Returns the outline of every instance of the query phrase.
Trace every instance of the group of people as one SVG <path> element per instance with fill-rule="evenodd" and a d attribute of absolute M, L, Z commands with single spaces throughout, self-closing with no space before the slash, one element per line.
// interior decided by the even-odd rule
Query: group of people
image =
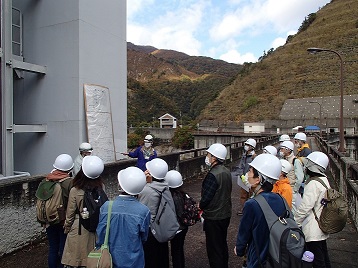
<path fill-rule="evenodd" d="M 244 257 L 248 267 L 259 267 L 266 262 L 269 242 L 269 229 L 259 205 L 251 196 L 262 195 L 276 214 L 281 215 L 286 208 L 281 195 L 291 208 L 296 221 L 305 234 L 308 249 L 315 254 L 313 267 L 330 267 L 326 241 L 329 236 L 321 231 L 313 214 L 313 208 L 319 218 L 322 208 L 320 204 L 326 190 L 320 183 L 309 178 L 318 176 L 329 186 L 325 173 L 328 163 L 328 158 L 323 152 L 310 152 L 304 133 L 297 133 L 293 143 L 288 135 L 281 135 L 278 149 L 272 146 L 265 146 L 263 154 L 256 155 L 255 151 L 256 143 L 255 139 L 248 139 L 244 145 L 244 153 L 236 173 L 238 183 L 243 189 L 240 193 L 241 198 L 239 215 L 242 215 L 234 251 L 235 255 Z M 144 140 L 144 145 L 137 148 L 135 152 L 123 154 L 138 158 L 137 167 L 129 167 L 118 172 L 119 195 L 113 202 L 108 243 L 112 257 L 114 267 L 169 267 L 170 253 L 173 267 L 185 267 L 184 242 L 189 227 L 181 224 L 174 238 L 167 242 L 158 242 L 153 234 L 150 226 L 156 215 L 160 194 L 167 192 L 168 204 L 176 213 L 179 219 L 183 212 L 184 194 L 181 188 L 184 179 L 177 170 L 169 170 L 168 165 L 163 159 L 159 158 L 152 146 L 154 137 L 147 135 Z M 104 169 L 103 161 L 99 157 L 91 155 L 92 147 L 87 143 L 80 145 L 80 156 L 74 163 L 68 154 L 59 155 L 53 165 L 54 169 L 45 179 L 60 182 L 65 202 L 66 215 L 65 220 L 57 224 L 45 225 L 49 243 L 48 267 L 86 267 L 87 254 L 95 247 L 99 247 L 103 244 L 106 231 L 108 208 L 108 201 L 100 208 L 99 223 L 95 233 L 80 227 L 80 219 L 83 208 L 84 192 L 89 189 L 105 189 L 101 176 Z M 227 148 L 218 142 L 208 147 L 205 162 L 209 170 L 202 182 L 201 198 L 197 205 L 202 212 L 203 229 L 206 239 L 206 249 L 210 267 L 228 267 L 229 251 L 227 243 L 227 235 L 232 213 L 232 174 L 224 164 L 227 154 Z M 294 156 L 294 145 L 298 153 Z M 72 170 L 77 173 L 72 177 Z"/>
<path fill-rule="evenodd" d="M 78 267 L 85 266 L 84 260 L 86 260 L 88 253 L 94 248 L 96 240 L 96 234 L 81 227 L 79 221 L 81 211 L 83 211 L 83 199 L 85 190 L 103 189 L 104 185 L 100 176 L 105 168 L 103 162 L 99 157 L 91 155 L 92 149 L 90 143 L 82 143 L 79 148 L 80 153 L 74 162 L 72 158 L 69 154 L 60 154 L 55 160 L 53 166 L 54 169 L 47 175 L 45 181 L 51 181 L 56 182 L 60 185 L 61 193 L 61 202 L 64 207 L 65 214 L 63 218 L 59 217 L 59 220 L 54 223 L 42 223 L 42 226 L 45 228 L 49 243 L 48 267 Z"/>
<path fill-rule="evenodd" d="M 292 140 L 287 134 L 280 135 L 280 144 L 278 148 L 270 145 L 265 147 L 262 154 L 256 155 L 254 151 L 256 144 L 256 140 L 248 139 L 245 143 L 245 152 L 235 173 L 238 178 L 238 184 L 242 186 L 241 191 L 246 193 L 241 198 L 240 209 L 238 214 L 242 216 L 239 227 L 234 253 L 247 259 L 247 267 L 260 267 L 266 263 L 269 245 L 269 230 L 262 210 L 254 198 L 247 199 L 247 195 L 254 197 L 261 194 L 278 217 L 286 211 L 284 201 L 289 206 L 296 222 L 305 235 L 307 249 L 314 254 L 313 267 L 331 267 L 326 242 L 328 235 L 320 229 L 313 211 L 315 211 L 318 219 L 323 209 L 321 202 L 325 196 L 326 188 L 319 182 L 312 178 L 319 177 L 329 187 L 329 183 L 325 174 L 329 161 L 327 155 L 322 152 L 316 151 L 312 152 L 307 143 L 307 136 L 303 133 L 297 133 Z"/>
<path fill-rule="evenodd" d="M 137 148 L 136 152 L 132 156 L 138 158 L 137 167 L 129 167 L 118 172 L 117 177 L 119 188 L 119 195 L 113 202 L 111 213 L 110 229 L 108 243 L 112 257 L 114 267 L 169 267 L 169 242 L 159 243 L 151 232 L 150 224 L 156 215 L 160 196 L 158 192 L 165 192 L 169 201 L 168 205 L 175 211 L 179 219 L 184 210 L 184 203 L 185 193 L 181 188 L 183 181 L 182 175 L 176 170 L 168 170 L 168 164 L 162 159 L 158 157 L 152 146 L 154 138 L 148 134 L 144 140 L 144 145 Z M 49 240 L 48 266 L 51 268 L 56 267 L 86 267 L 87 256 L 91 250 L 102 245 L 105 238 L 109 202 L 105 202 L 100 208 L 99 221 L 96 231 L 92 232 L 81 226 L 81 219 L 84 208 L 84 199 L 85 191 L 91 191 L 95 189 L 106 190 L 101 177 L 104 168 L 103 162 L 99 157 L 92 155 L 92 146 L 88 143 L 82 143 L 79 148 L 80 152 L 75 161 L 67 154 L 62 154 L 57 157 L 53 165 L 54 169 L 48 174 L 45 180 L 55 181 L 60 184 L 66 213 L 65 218 L 53 224 L 43 224 Z M 170 242 L 171 256 L 173 267 L 185 267 L 184 246 L 185 237 L 189 226 L 179 223 L 179 228 Z"/>

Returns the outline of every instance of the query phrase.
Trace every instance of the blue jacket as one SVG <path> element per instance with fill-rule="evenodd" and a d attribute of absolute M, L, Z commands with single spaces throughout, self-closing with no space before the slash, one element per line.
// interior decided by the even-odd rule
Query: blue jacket
<path fill-rule="evenodd" d="M 113 267 L 117 268 L 127 267 L 140 268 L 145 266 L 144 258 L 143 244 L 147 239 L 150 220 L 150 214 L 149 209 L 138 201 L 135 197 L 120 195 L 113 202 L 108 243 L 113 262 Z M 100 221 L 96 231 L 97 231 L 98 240 L 96 244 L 97 247 L 103 244 L 105 236 L 109 201 L 108 201 L 100 208 Z"/>
<path fill-rule="evenodd" d="M 267 258 L 269 243 L 269 231 L 267 223 L 263 213 L 258 203 L 254 199 L 250 199 L 245 202 L 243 214 L 239 227 L 236 244 L 236 251 L 238 256 L 244 256 L 247 249 L 247 268 L 253 268 L 260 267 L 256 247 L 257 246 L 261 262 L 264 266 Z M 285 210 L 285 206 L 282 198 L 277 194 L 270 192 L 261 192 L 260 194 L 264 197 L 277 216 L 282 215 Z"/>
<path fill-rule="evenodd" d="M 147 156 L 147 159 L 145 156 L 142 149 L 145 146 L 139 146 L 134 152 L 130 152 L 128 153 L 129 157 L 133 158 L 137 158 L 137 167 L 144 171 L 148 168 L 146 168 L 146 163 L 151 160 L 157 157 L 157 152 L 153 149 L 152 148 L 153 152 L 150 156 Z"/>

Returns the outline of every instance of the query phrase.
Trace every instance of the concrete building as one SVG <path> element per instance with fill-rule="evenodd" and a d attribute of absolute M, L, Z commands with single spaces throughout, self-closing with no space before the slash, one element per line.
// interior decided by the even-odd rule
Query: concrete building
<path fill-rule="evenodd" d="M 44 1 L 26 0 L 1 0 L 1 132 L 2 136 L 1 149 L 1 175 L 12 176 L 26 172 L 33 174 L 41 174 L 49 172 L 57 155 L 68 152 L 74 159 L 78 152 L 78 147 L 81 142 L 90 141 L 94 148 L 94 153 L 108 161 L 120 158 L 120 152 L 127 149 L 127 84 L 126 9 L 126 1 L 110 0 L 48 0 Z M 84 98 L 84 89 L 87 84 L 92 91 L 105 93 L 106 98 L 93 99 L 88 93 Z M 95 121 L 91 122 L 91 115 L 100 118 L 105 107 L 107 120 L 100 121 L 106 130 L 104 139 L 102 128 Z M 101 107 L 95 114 L 88 114 L 91 106 L 97 100 Z M 100 145 L 106 139 L 105 149 Z"/>
<path fill-rule="evenodd" d="M 282 108 L 279 116 L 280 122 L 276 123 L 284 132 L 288 129 L 295 125 L 301 125 L 305 127 L 309 125 L 315 125 L 321 128 L 323 132 L 332 133 L 339 132 L 340 108 L 339 109 L 340 96 L 329 96 L 325 97 L 317 97 L 297 99 L 287 99 Z M 352 95 L 343 95 L 343 112 L 344 132 L 349 135 L 357 134 L 358 104 L 358 97 L 357 93 Z"/>
<path fill-rule="evenodd" d="M 264 133 L 265 131 L 265 123 L 257 122 L 253 122 L 251 123 L 244 123 L 244 133 Z"/>
<path fill-rule="evenodd" d="M 173 116 L 167 113 L 157 119 L 161 120 L 160 121 L 160 128 L 177 128 L 177 119 Z"/>

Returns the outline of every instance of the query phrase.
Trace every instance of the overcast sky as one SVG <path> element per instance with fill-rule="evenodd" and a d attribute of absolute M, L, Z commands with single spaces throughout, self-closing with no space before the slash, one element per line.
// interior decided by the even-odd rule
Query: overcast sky
<path fill-rule="evenodd" d="M 295 34 L 305 18 L 311 13 L 316 12 L 331 0 L 127 0 L 127 40 L 137 45 L 149 45 L 162 49 L 171 49 L 182 52 L 192 56 L 206 56 L 234 63 L 255 62 L 263 53 L 271 48 L 276 48 L 284 44 L 288 35 Z"/>

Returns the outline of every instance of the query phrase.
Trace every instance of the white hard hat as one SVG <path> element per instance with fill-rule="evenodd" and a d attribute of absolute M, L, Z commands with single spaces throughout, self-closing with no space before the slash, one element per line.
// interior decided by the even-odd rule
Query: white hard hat
<path fill-rule="evenodd" d="M 217 143 L 213 143 L 207 150 L 207 152 L 214 156 L 220 160 L 222 161 L 226 159 L 227 154 L 227 150 L 225 146 L 223 144 Z"/>
<path fill-rule="evenodd" d="M 328 156 L 324 153 L 319 151 L 315 151 L 311 153 L 307 156 L 307 159 L 311 161 L 317 165 L 321 167 L 325 170 L 327 167 L 329 163 L 329 161 Z"/>
<path fill-rule="evenodd" d="M 82 168 L 84 175 L 91 179 L 95 179 L 99 177 L 102 173 L 104 169 L 104 164 L 102 160 L 97 156 L 86 156 L 83 158 L 82 167 Z"/>
<path fill-rule="evenodd" d="M 86 142 L 82 143 L 81 143 L 79 147 L 79 151 L 91 151 L 93 150 L 91 144 L 90 144 Z"/>
<path fill-rule="evenodd" d="M 53 165 L 54 168 L 63 171 L 70 171 L 73 167 L 74 165 L 73 160 L 71 156 L 67 154 L 60 154 L 56 159 Z"/>
<path fill-rule="evenodd" d="M 283 147 L 291 150 L 292 152 L 294 149 L 294 144 L 290 141 L 285 141 L 281 143 L 280 147 Z"/>
<path fill-rule="evenodd" d="M 280 159 L 280 160 L 282 167 L 281 171 L 286 174 L 287 174 L 292 170 L 292 166 L 288 161 L 284 159 Z"/>
<path fill-rule="evenodd" d="M 168 165 L 163 159 L 159 158 L 155 158 L 150 161 L 146 163 L 146 167 L 152 176 L 157 179 L 164 179 L 168 171 Z"/>
<path fill-rule="evenodd" d="M 256 140 L 251 138 L 250 138 L 246 140 L 244 144 L 246 144 L 252 146 L 254 149 L 256 146 Z"/>
<path fill-rule="evenodd" d="M 153 141 L 153 136 L 151 135 L 146 135 L 144 139 L 144 141 L 151 142 Z"/>
<path fill-rule="evenodd" d="M 165 179 L 167 182 L 169 187 L 172 188 L 176 188 L 180 187 L 183 183 L 182 176 L 178 171 L 174 170 L 169 170 L 171 171 L 168 171 L 165 177 Z"/>
<path fill-rule="evenodd" d="M 277 155 L 277 150 L 274 146 L 270 145 L 264 147 L 264 153 L 266 150 L 266 152 L 275 156 Z"/>
<path fill-rule="evenodd" d="M 282 134 L 279 139 L 279 142 L 290 141 L 290 139 L 289 135 L 285 134 Z"/>
<path fill-rule="evenodd" d="M 305 133 L 299 132 L 294 136 L 294 139 L 304 141 L 306 141 L 307 137 Z"/>
<path fill-rule="evenodd" d="M 264 179 L 271 183 L 272 183 L 272 180 L 279 180 L 279 177 L 281 173 L 282 166 L 280 161 L 276 156 L 269 154 L 261 154 L 257 156 L 253 159 L 253 160 L 249 165 L 254 168 L 262 175 L 263 175 Z"/>
<path fill-rule="evenodd" d="M 146 184 L 146 178 L 144 172 L 140 169 L 136 167 L 129 167 L 125 169 L 118 172 L 117 179 L 118 177 L 118 182 L 122 190 L 131 195 L 136 195 L 140 193 L 143 189 Z"/>

